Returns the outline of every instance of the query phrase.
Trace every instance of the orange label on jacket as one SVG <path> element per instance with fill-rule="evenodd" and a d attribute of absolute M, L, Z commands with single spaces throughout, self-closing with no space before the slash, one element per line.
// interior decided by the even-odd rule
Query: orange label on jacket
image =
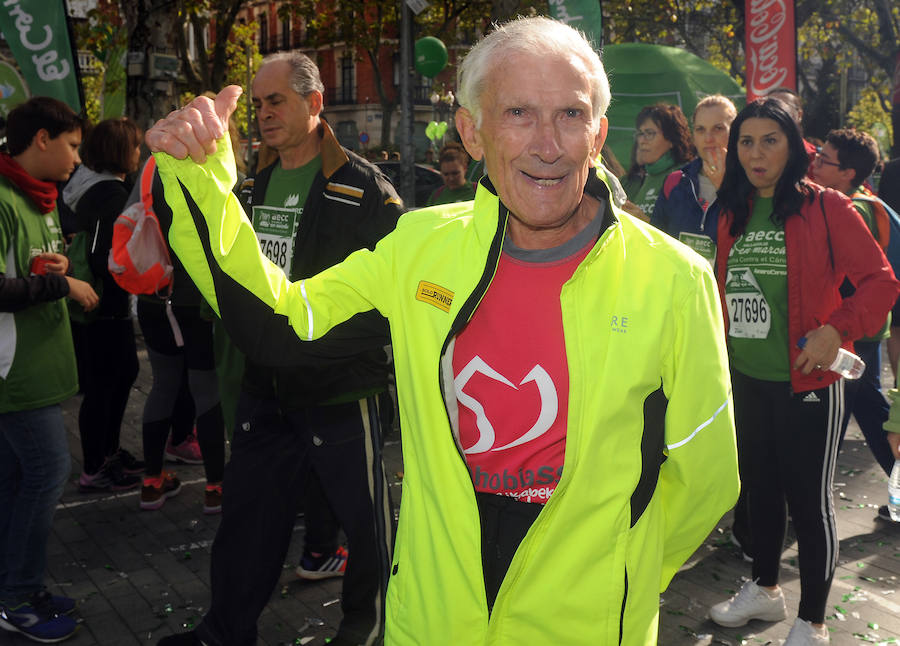
<path fill-rule="evenodd" d="M 452 291 L 438 285 L 425 281 L 420 281 L 418 287 L 416 294 L 416 300 L 433 305 L 445 312 L 449 312 L 452 302 L 454 294 Z"/>

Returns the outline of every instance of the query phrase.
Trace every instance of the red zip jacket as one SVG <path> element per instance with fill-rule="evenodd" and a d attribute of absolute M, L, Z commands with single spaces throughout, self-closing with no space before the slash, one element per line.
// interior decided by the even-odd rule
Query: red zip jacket
<path fill-rule="evenodd" d="M 873 336 L 879 331 L 900 290 L 900 286 L 883 252 L 849 199 L 840 192 L 813 185 L 817 192 L 813 202 L 805 201 L 798 215 L 789 217 L 785 223 L 785 234 L 788 298 L 788 327 L 790 342 L 791 383 L 794 393 L 823 388 L 840 378 L 835 372 L 815 370 L 807 376 L 792 368 L 800 351 L 796 342 L 809 331 L 827 323 L 833 326 L 841 335 L 843 348 L 853 352 L 852 341 L 865 336 Z M 724 289 L 728 258 L 735 239 L 729 232 L 734 214 L 724 211 L 719 219 L 716 270 L 727 332 L 729 321 Z M 839 288 L 846 275 L 856 288 L 854 295 L 844 300 L 840 297 Z"/>

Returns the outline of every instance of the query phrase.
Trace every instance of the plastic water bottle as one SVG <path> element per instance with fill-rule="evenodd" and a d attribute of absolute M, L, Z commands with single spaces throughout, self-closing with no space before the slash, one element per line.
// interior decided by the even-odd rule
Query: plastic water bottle
<path fill-rule="evenodd" d="M 888 488 L 889 498 L 888 507 L 891 518 L 894 521 L 900 522 L 900 459 L 896 460 L 892 469 L 888 484 Z"/>
<path fill-rule="evenodd" d="M 865 370 L 866 366 L 865 362 L 857 355 L 843 348 L 838 348 L 838 352 L 836 358 L 827 369 L 837 373 L 846 379 L 853 380 L 860 378 Z M 807 341 L 806 337 L 802 337 L 797 341 L 797 346 L 802 350 L 805 346 Z"/>

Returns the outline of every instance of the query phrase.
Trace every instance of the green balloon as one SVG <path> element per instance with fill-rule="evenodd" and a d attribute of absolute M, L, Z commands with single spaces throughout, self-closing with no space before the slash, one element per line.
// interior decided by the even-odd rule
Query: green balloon
<path fill-rule="evenodd" d="M 438 125 L 436 121 L 432 121 L 427 124 L 426 128 L 425 133 L 428 139 L 434 141 L 440 137 L 436 134 Z"/>
<path fill-rule="evenodd" d="M 414 63 L 416 71 L 424 76 L 431 78 L 435 76 L 446 67 L 448 60 L 448 52 L 443 42 L 437 38 L 429 36 L 418 39 L 415 43 L 415 59 Z"/>
<path fill-rule="evenodd" d="M 442 121 L 436 124 L 436 129 L 435 133 L 436 135 L 435 139 L 439 139 L 443 137 L 447 131 L 448 125 L 446 121 Z"/>

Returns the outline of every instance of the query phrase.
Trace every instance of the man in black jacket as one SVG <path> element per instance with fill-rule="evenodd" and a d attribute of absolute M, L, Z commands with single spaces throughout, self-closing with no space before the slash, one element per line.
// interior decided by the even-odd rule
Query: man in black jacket
<path fill-rule="evenodd" d="M 344 617 L 333 645 L 375 644 L 383 634 L 384 594 L 390 561 L 392 517 L 381 457 L 380 405 L 387 387 L 388 369 L 384 345 L 389 343 L 387 322 L 373 311 L 361 314 L 321 340 L 303 347 L 289 326 L 256 326 L 252 339 L 240 333 L 241 325 L 233 326 L 232 340 L 247 355 L 231 455 L 224 482 L 223 517 L 211 551 L 211 608 L 194 632 L 165 638 L 159 645 L 245 646 L 256 643 L 256 622 L 280 576 L 298 507 L 307 491 L 322 492 L 347 536 L 350 556 L 346 566 L 342 599 Z M 304 55 L 292 52 L 266 57 L 254 80 L 251 92 L 263 141 L 279 154 L 276 162 L 245 182 L 240 191 L 264 252 L 294 280 L 310 276 L 338 262 L 357 249 L 370 248 L 394 227 L 403 207 L 393 187 L 374 166 L 340 146 L 321 116 L 324 88 L 314 63 Z M 308 538 L 298 575 L 322 579 L 341 567 L 341 554 L 330 545 L 316 547 Z M 226 329 L 233 317 L 253 317 L 253 311 L 222 313 Z M 224 293 L 218 299 L 224 310 L 230 297 Z"/>

